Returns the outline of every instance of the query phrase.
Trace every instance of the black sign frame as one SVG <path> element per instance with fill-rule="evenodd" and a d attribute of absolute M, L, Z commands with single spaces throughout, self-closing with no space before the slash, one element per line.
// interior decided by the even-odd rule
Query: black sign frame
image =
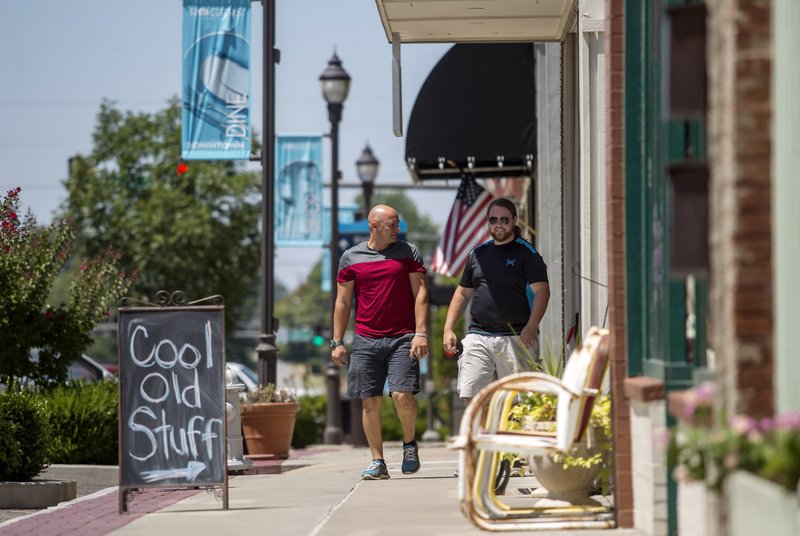
<path fill-rule="evenodd" d="M 193 302 L 187 305 L 119 307 L 118 332 L 120 374 L 119 389 L 119 514 L 125 512 L 130 498 L 142 488 L 213 488 L 216 493 L 221 488 L 223 509 L 228 510 L 226 379 L 224 305 L 197 305 Z"/>

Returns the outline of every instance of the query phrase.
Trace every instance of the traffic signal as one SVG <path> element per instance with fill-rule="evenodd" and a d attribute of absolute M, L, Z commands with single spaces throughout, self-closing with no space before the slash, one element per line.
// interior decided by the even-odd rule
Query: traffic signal
<path fill-rule="evenodd" d="M 326 339 L 323 333 L 323 329 L 322 325 L 318 324 L 314 328 L 314 333 L 312 337 L 312 344 L 316 347 L 321 347 L 326 343 Z"/>

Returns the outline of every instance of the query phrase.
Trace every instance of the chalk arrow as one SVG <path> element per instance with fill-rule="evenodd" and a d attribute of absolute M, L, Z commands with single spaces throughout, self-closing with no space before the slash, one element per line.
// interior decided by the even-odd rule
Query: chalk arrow
<path fill-rule="evenodd" d="M 194 481 L 195 479 L 206 467 L 204 462 L 190 461 L 185 468 L 172 469 L 166 470 L 146 471 L 141 474 L 146 482 L 151 482 L 168 479 L 185 477 L 189 481 Z"/>

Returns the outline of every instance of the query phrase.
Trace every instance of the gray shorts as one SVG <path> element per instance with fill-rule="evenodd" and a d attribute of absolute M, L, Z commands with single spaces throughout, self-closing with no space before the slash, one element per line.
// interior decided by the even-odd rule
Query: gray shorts
<path fill-rule="evenodd" d="M 419 372 L 419 361 L 410 357 L 412 333 L 396 337 L 372 338 L 355 334 L 350 353 L 347 380 L 347 397 L 352 398 L 366 398 L 383 395 L 384 387 L 388 380 L 389 392 L 409 392 L 416 394 L 420 391 Z"/>
<path fill-rule="evenodd" d="M 493 381 L 517 372 L 531 370 L 533 361 L 538 358 L 538 349 L 536 343 L 532 349 L 525 348 L 518 336 L 494 336 L 470 333 L 466 335 L 462 342 L 463 346 L 463 353 L 458 362 L 458 375 L 457 386 L 460 398 L 473 398 L 485 387 Z"/>

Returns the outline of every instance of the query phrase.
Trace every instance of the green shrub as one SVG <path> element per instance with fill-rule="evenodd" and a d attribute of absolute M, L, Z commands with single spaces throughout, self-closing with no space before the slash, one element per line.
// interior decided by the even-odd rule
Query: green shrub
<path fill-rule="evenodd" d="M 49 465 L 52 439 L 48 416 L 48 409 L 43 400 L 28 392 L 10 388 L 0 394 L 0 481 L 29 481 L 36 477 Z"/>
<path fill-rule="evenodd" d="M 396 412 L 393 399 L 385 396 L 382 401 L 381 410 L 382 432 L 382 437 L 383 441 L 402 441 L 403 437 L 403 433 L 401 424 Z M 417 399 L 418 411 L 415 427 L 415 437 L 419 440 L 425 431 L 427 426 L 426 419 L 426 412 L 427 404 L 425 399 Z"/>
<path fill-rule="evenodd" d="M 292 447 L 301 448 L 314 444 L 321 444 L 324 440 L 323 436 L 327 417 L 327 400 L 325 395 L 303 396 L 299 401 L 301 405 L 300 411 L 297 415 L 294 433 L 292 441 Z M 402 428 L 394 407 L 394 403 L 389 397 L 383 397 L 381 409 L 382 431 L 382 437 L 384 441 L 399 441 L 403 439 Z M 426 400 L 418 400 L 418 415 L 416 423 L 416 438 L 420 439 L 426 428 Z"/>
<path fill-rule="evenodd" d="M 0 382 L 9 383 L 13 377 L 26 377 L 40 385 L 54 385 L 66 379 L 69 365 L 76 360 L 92 341 L 91 333 L 96 323 L 107 318 L 118 299 L 125 294 L 133 279 L 117 266 L 121 253 L 109 249 L 89 259 L 81 259 L 70 280 L 69 293 L 65 303 L 50 303 L 49 298 L 57 274 L 68 265 L 77 230 L 75 223 L 70 221 L 55 221 L 47 226 L 38 226 L 31 213 L 24 220 L 20 216 L 20 187 L 0 195 Z M 31 360 L 31 351 L 34 347 L 39 349 L 37 360 Z"/>
<path fill-rule="evenodd" d="M 326 422 L 327 401 L 325 395 L 315 395 L 313 396 L 303 396 L 298 400 L 301 406 L 296 418 L 296 422 L 292 442 L 292 447 L 297 448 L 302 448 L 312 444 L 321 444 L 323 441 L 323 434 Z"/>
<path fill-rule="evenodd" d="M 50 412 L 50 421 L 53 431 L 53 450 L 52 463 L 76 464 L 114 465 L 118 463 L 118 387 L 115 382 L 103 381 L 94 383 L 75 382 L 56 388 L 41 395 L 47 402 Z"/>

